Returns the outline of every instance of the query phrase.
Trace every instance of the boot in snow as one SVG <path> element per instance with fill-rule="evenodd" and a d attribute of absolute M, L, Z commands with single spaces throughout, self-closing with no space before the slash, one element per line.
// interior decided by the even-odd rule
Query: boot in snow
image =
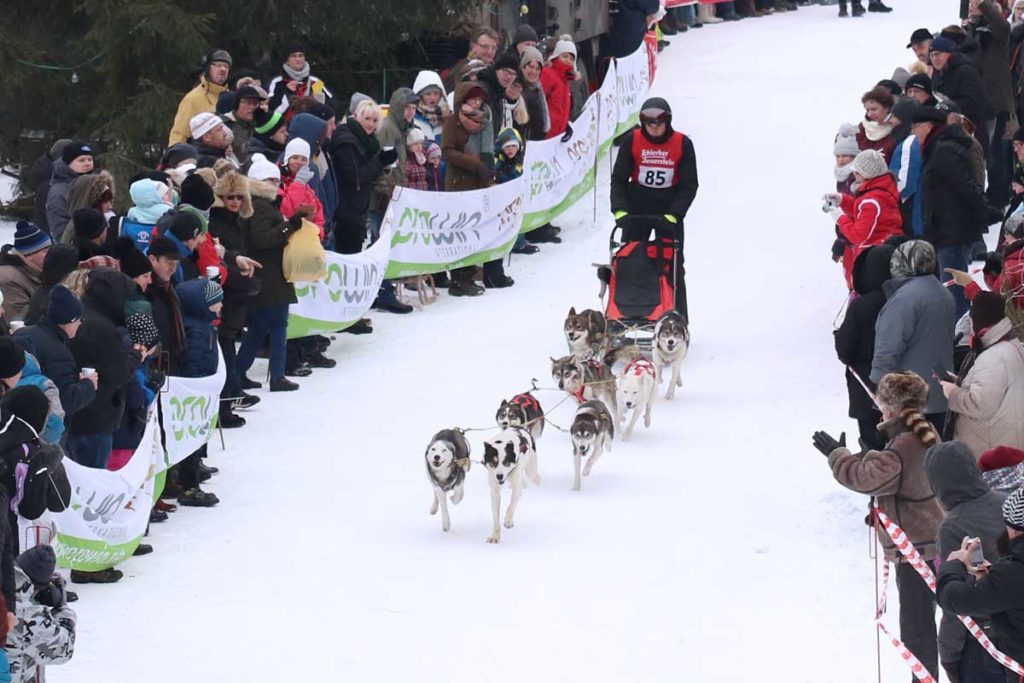
<path fill-rule="evenodd" d="M 119 570 L 112 568 L 102 570 L 86 572 L 87 571 L 72 570 L 70 576 L 71 582 L 76 584 L 95 583 L 114 583 L 118 581 L 123 577 L 123 573 Z"/>
<path fill-rule="evenodd" d="M 284 392 L 297 390 L 300 386 L 296 383 L 292 382 L 285 377 L 280 377 L 270 379 L 270 392 Z"/>
<path fill-rule="evenodd" d="M 862 4 L 861 0 L 853 0 L 852 5 L 852 17 L 860 17 L 864 15 L 866 11 Z"/>
<path fill-rule="evenodd" d="M 199 507 L 212 507 L 219 503 L 218 497 L 213 493 L 202 491 L 198 486 L 183 493 L 178 499 L 179 503 L 186 506 Z"/>
<path fill-rule="evenodd" d="M 844 0 L 840 0 L 839 4 L 839 8 L 838 17 L 849 17 L 848 10 L 848 3 Z"/>
<path fill-rule="evenodd" d="M 893 9 L 883 4 L 882 0 L 870 0 L 868 7 L 868 12 L 886 13 L 891 12 Z"/>

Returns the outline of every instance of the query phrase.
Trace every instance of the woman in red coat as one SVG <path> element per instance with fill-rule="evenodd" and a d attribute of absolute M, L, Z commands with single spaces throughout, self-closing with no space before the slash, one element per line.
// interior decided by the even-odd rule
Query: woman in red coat
<path fill-rule="evenodd" d="M 882 244 L 890 237 L 903 234 L 899 191 L 882 153 L 876 150 L 867 150 L 859 153 L 853 161 L 854 186 L 855 195 L 830 195 L 831 202 L 837 207 L 834 216 L 840 232 L 848 243 L 842 257 L 847 287 L 853 290 L 852 279 L 853 266 L 858 256 L 869 247 Z"/>
<path fill-rule="evenodd" d="M 547 66 L 543 69 L 540 80 L 548 108 L 550 120 L 550 128 L 547 134 L 548 138 L 558 137 L 564 134 L 570 120 L 572 100 L 571 95 L 571 83 L 576 79 L 575 63 L 577 54 L 575 44 L 569 40 L 560 40 L 556 45 Z"/>
<path fill-rule="evenodd" d="M 877 150 L 883 153 L 886 163 L 890 162 L 898 144 L 892 135 L 894 124 L 891 118 L 891 113 L 895 100 L 891 92 L 883 87 L 877 86 L 862 96 L 862 103 L 865 109 L 865 121 L 858 125 L 857 140 L 859 149 L 863 151 L 869 149 Z"/>
<path fill-rule="evenodd" d="M 281 197 L 280 212 L 284 218 L 291 218 L 300 206 L 307 205 L 314 208 L 314 215 L 310 220 L 319 227 L 321 242 L 324 238 L 325 232 L 323 207 L 315 192 L 308 184 L 308 180 L 312 177 L 312 173 L 308 168 L 310 152 L 309 144 L 301 138 L 294 138 L 287 146 L 281 158 L 281 172 L 282 184 L 278 192 Z"/>

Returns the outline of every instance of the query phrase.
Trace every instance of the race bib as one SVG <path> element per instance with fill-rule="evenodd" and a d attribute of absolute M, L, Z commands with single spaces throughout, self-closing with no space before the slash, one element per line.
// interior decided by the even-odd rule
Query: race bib
<path fill-rule="evenodd" d="M 640 165 L 637 182 L 640 185 L 651 188 L 664 188 L 672 186 L 674 177 L 675 168 L 662 166 L 646 166 Z"/>

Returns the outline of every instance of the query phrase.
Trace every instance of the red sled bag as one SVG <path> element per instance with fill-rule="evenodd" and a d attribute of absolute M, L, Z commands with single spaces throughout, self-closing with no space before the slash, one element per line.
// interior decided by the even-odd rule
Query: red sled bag
<path fill-rule="evenodd" d="M 672 281 L 672 271 L 674 251 L 673 241 L 664 237 L 650 242 L 627 242 L 615 254 L 612 259 L 608 301 L 606 316 L 607 320 L 656 322 L 663 314 L 674 309 L 675 305 Z"/>

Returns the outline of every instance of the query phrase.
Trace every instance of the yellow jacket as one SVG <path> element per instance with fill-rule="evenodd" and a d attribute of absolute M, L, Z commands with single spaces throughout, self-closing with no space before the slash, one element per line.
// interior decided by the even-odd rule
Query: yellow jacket
<path fill-rule="evenodd" d="M 215 112 L 217 102 L 219 95 L 227 90 L 227 86 L 222 86 L 209 82 L 204 74 L 200 79 L 199 84 L 185 95 L 180 102 L 169 136 L 168 146 L 186 142 L 190 137 L 190 119 L 198 114 L 206 112 Z"/>

